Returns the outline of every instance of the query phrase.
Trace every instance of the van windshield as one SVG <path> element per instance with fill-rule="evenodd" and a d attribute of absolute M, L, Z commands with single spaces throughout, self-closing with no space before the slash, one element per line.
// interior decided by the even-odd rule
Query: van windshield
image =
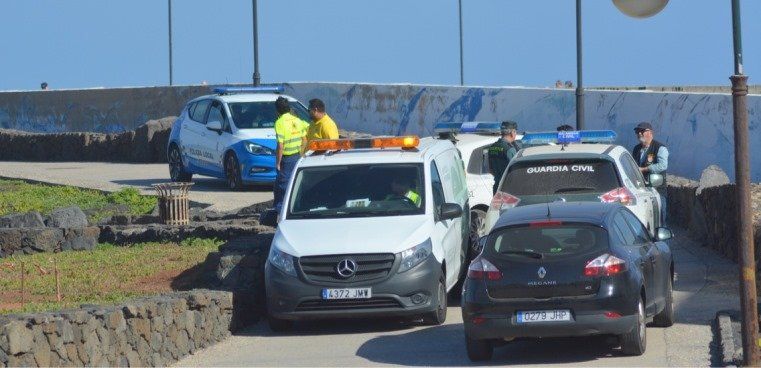
<path fill-rule="evenodd" d="M 363 217 L 411 215 L 423 214 L 425 210 L 425 198 L 423 172 L 423 164 L 364 164 L 302 168 L 296 174 L 289 203 L 288 219 Z"/>
<path fill-rule="evenodd" d="M 239 129 L 273 128 L 277 115 L 275 107 L 275 102 L 263 101 L 258 102 L 233 102 L 228 104 L 234 125 Z M 310 122 L 309 114 L 305 107 L 298 102 L 294 101 L 290 101 L 291 109 L 294 114 L 306 122 Z"/>

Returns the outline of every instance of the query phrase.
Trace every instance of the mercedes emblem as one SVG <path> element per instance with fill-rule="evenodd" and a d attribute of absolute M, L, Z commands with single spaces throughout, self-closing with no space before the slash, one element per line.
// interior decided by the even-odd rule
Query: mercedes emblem
<path fill-rule="evenodd" d="M 351 259 L 345 259 L 337 263 L 336 270 L 338 275 L 344 278 L 348 278 L 354 276 L 357 270 L 357 265 L 355 261 Z"/>

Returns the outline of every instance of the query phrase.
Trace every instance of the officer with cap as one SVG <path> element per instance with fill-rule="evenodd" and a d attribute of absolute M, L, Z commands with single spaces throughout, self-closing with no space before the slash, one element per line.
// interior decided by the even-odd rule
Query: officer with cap
<path fill-rule="evenodd" d="M 518 124 L 513 121 L 503 121 L 500 129 L 501 137 L 488 148 L 488 154 L 489 168 L 491 173 L 494 177 L 493 193 L 496 193 L 498 187 L 501 179 L 510 161 L 522 148 L 522 144 L 518 141 L 516 141 Z"/>
<path fill-rule="evenodd" d="M 648 122 L 640 122 L 634 129 L 639 142 L 633 149 L 632 154 L 638 165 L 640 170 L 647 181 L 649 181 L 648 176 L 652 173 L 659 174 L 663 173 L 667 170 L 669 154 L 667 147 L 653 138 L 653 126 Z M 661 212 L 661 218 L 664 225 L 666 220 L 666 198 L 661 194 L 661 201 L 662 205 Z"/>

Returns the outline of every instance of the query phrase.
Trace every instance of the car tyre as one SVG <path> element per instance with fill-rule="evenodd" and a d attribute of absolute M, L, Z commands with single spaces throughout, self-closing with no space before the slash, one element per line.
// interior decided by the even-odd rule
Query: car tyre
<path fill-rule="evenodd" d="M 225 163 L 225 175 L 228 185 L 229 189 L 236 191 L 238 190 L 242 190 L 243 186 L 240 167 L 239 162 L 235 154 L 230 153 L 226 156 Z"/>
<path fill-rule="evenodd" d="M 446 320 L 447 314 L 447 294 L 444 275 L 443 274 L 439 281 L 438 285 L 436 298 L 437 300 L 437 307 L 435 311 L 430 312 L 423 317 L 424 324 L 431 325 L 439 325 L 443 324 Z"/>
<path fill-rule="evenodd" d="M 653 321 L 653 325 L 659 327 L 669 327 L 673 325 L 675 319 L 673 305 L 673 280 L 670 278 L 667 284 L 665 299 L 665 306 L 663 310 L 658 314 L 654 316 Z"/>
<path fill-rule="evenodd" d="M 638 356 L 644 354 L 646 347 L 646 322 L 644 304 L 644 299 L 639 299 L 637 310 L 637 322 L 635 327 L 631 331 L 620 336 L 621 350 L 623 354 Z"/>
<path fill-rule="evenodd" d="M 176 144 L 172 144 L 169 151 L 168 158 L 169 167 L 170 173 L 170 177 L 172 182 L 190 182 L 192 179 L 192 174 L 187 172 L 182 161 L 182 157 L 179 148 Z"/>
<path fill-rule="evenodd" d="M 474 259 L 480 252 L 479 245 L 479 241 L 480 237 L 485 236 L 485 224 L 486 212 L 480 209 L 472 209 L 470 216 L 470 227 L 468 255 L 470 260 Z"/>
<path fill-rule="evenodd" d="M 270 330 L 274 332 L 287 332 L 292 330 L 294 325 L 294 321 L 281 319 L 272 316 L 268 316 L 267 320 Z"/>
<path fill-rule="evenodd" d="M 493 346 L 489 340 L 483 340 L 473 339 L 466 336 L 466 348 L 468 357 L 471 361 L 476 362 L 488 361 L 491 360 L 493 353 Z"/>

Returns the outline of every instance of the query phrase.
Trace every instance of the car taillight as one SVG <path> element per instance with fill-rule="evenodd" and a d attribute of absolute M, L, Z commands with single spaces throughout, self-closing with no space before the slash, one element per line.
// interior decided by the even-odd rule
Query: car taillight
<path fill-rule="evenodd" d="M 520 201 L 520 199 L 508 193 L 498 191 L 493 197 L 491 203 L 490 209 L 495 210 L 502 210 L 510 208 L 516 207 Z"/>
<path fill-rule="evenodd" d="M 585 265 L 584 272 L 584 276 L 590 277 L 603 276 L 610 276 L 622 273 L 626 270 L 626 262 L 619 258 L 606 253 L 590 261 Z"/>
<path fill-rule="evenodd" d="M 624 187 L 620 187 L 610 191 L 599 196 L 602 202 L 608 203 L 619 202 L 625 205 L 636 205 L 636 198 L 631 191 Z"/>
<path fill-rule="evenodd" d="M 502 277 L 502 273 L 492 263 L 485 259 L 479 257 L 471 263 L 468 269 L 467 277 L 471 279 L 478 280 L 500 280 Z"/>

